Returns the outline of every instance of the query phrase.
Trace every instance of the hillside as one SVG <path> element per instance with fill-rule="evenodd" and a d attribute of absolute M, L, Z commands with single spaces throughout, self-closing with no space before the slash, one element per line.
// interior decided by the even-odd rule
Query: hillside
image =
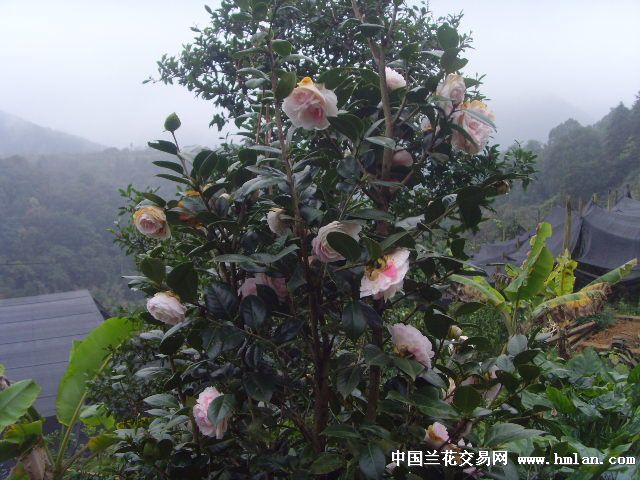
<path fill-rule="evenodd" d="M 77 136 L 61 132 L 41 126 L 7 113 L 0 111 L 0 156 L 19 155 L 74 153 L 80 153 L 97 152 L 105 149 L 106 147 Z"/>
<path fill-rule="evenodd" d="M 601 205 L 605 205 L 610 191 L 612 199 L 617 191 L 619 197 L 629 186 L 632 197 L 640 198 L 640 95 L 630 108 L 620 104 L 610 110 L 608 114 L 592 125 L 584 126 L 572 118 L 551 129 L 547 142 L 530 141 L 524 146 L 538 154 L 536 179 L 526 190 L 516 189 L 497 203 L 494 218 L 486 222 L 480 234 L 471 241 L 474 245 L 502 238 L 511 238 L 521 229 L 530 229 L 535 225 L 539 217 L 545 214 L 551 206 L 563 204 L 568 195 L 575 206 L 588 201 L 595 194 Z"/>

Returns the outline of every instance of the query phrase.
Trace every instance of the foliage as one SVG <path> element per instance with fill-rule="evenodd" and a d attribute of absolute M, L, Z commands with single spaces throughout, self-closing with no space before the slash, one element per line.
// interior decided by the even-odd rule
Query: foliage
<path fill-rule="evenodd" d="M 86 338 L 73 344 L 68 366 L 60 383 L 56 403 L 56 420 L 61 424 L 60 437 L 54 440 L 42 435 L 44 420 L 33 406 L 41 388 L 31 380 L 23 380 L 7 386 L 4 377 L 0 376 L 0 435 L 0 462 L 15 458 L 17 462 L 9 477 L 15 480 L 25 478 L 32 480 L 59 479 L 80 461 L 87 463 L 115 443 L 117 439 L 113 434 L 116 425 L 115 420 L 101 404 L 86 405 L 89 382 L 98 376 L 105 368 L 113 351 L 139 327 L 129 318 L 115 317 L 105 321 L 88 334 Z M 92 435 L 84 445 L 69 448 L 75 427 L 82 423 Z"/>

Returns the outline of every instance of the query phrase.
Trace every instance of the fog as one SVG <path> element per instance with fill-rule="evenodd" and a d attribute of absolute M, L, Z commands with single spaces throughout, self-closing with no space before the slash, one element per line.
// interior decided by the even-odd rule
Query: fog
<path fill-rule="evenodd" d="M 167 113 L 175 111 L 182 117 L 181 143 L 215 144 L 219 134 L 207 126 L 213 110 L 210 104 L 195 98 L 183 87 L 141 83 L 145 78 L 156 73 L 156 62 L 163 53 L 179 53 L 180 45 L 192 39 L 191 25 L 205 26 L 208 19 L 203 0 L 135 0 L 86 1 L 0 0 L 0 109 L 44 126 L 75 134 L 107 146 L 143 145 L 146 141 L 162 135 L 162 122 Z M 597 120 L 620 101 L 630 105 L 640 89 L 640 64 L 637 60 L 640 49 L 640 3 L 636 0 L 586 1 L 432 0 L 431 7 L 437 15 L 464 11 L 463 30 L 473 32 L 475 50 L 469 51 L 465 74 L 482 73 L 487 75 L 484 91 L 491 99 L 499 129 L 497 140 L 503 143 L 531 138 L 545 139 L 549 129 L 570 116 L 586 124 Z"/>

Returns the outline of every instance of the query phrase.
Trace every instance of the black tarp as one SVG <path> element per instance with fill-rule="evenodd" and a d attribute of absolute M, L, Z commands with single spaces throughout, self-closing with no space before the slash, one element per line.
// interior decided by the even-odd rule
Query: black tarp
<path fill-rule="evenodd" d="M 611 210 L 604 209 L 590 201 L 580 213 L 572 210 L 571 221 L 571 234 L 569 248 L 573 258 L 578 261 L 579 265 L 576 275 L 584 283 L 635 258 L 640 258 L 640 202 L 625 195 Z M 494 273 L 497 265 L 508 264 L 521 265 L 530 248 L 528 239 L 536 232 L 531 231 L 514 239 L 483 246 L 471 261 L 482 268 L 490 275 Z M 543 220 L 552 225 L 553 233 L 551 238 L 547 240 L 547 246 L 556 257 L 563 251 L 566 219 L 566 210 L 555 206 Z M 625 280 L 625 284 L 637 283 L 640 278 L 640 269 L 636 268 Z M 518 243 L 522 245 L 518 248 L 513 247 Z"/>

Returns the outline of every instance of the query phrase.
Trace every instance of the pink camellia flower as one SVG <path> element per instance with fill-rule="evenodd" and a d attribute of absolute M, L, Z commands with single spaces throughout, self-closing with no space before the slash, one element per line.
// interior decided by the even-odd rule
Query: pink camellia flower
<path fill-rule="evenodd" d="M 386 83 L 389 90 L 392 91 L 406 86 L 406 80 L 401 74 L 394 70 L 388 67 L 385 67 L 385 71 Z"/>
<path fill-rule="evenodd" d="M 404 278 L 408 271 L 409 267 L 409 250 L 405 248 L 398 248 L 375 261 L 375 265 L 370 265 L 365 267 L 364 275 L 361 282 L 360 293 L 360 297 L 372 296 L 376 299 L 383 298 L 387 300 L 392 297 L 397 292 L 402 290 Z"/>
<path fill-rule="evenodd" d="M 267 214 L 267 223 L 271 231 L 277 235 L 282 235 L 292 232 L 290 227 L 291 223 L 289 219 L 283 218 L 283 215 L 287 215 L 286 214 L 285 210 L 281 208 L 272 208 Z"/>
<path fill-rule="evenodd" d="M 276 294 L 281 302 L 285 301 L 288 296 L 288 292 L 286 284 L 286 279 L 282 277 L 274 277 L 270 276 L 265 273 L 257 273 L 254 277 L 248 278 L 245 280 L 238 290 L 238 295 L 243 298 L 250 295 L 257 295 L 257 285 L 265 285 L 272 289 Z"/>
<path fill-rule="evenodd" d="M 449 434 L 445 426 L 437 422 L 435 422 L 426 429 L 424 441 L 433 448 L 437 449 L 448 443 L 449 439 Z"/>
<path fill-rule="evenodd" d="M 328 128 L 330 124 L 327 118 L 337 116 L 338 112 L 337 103 L 337 98 L 334 92 L 325 88 L 324 85 L 314 83 L 310 77 L 305 77 L 283 102 L 282 109 L 291 120 L 292 124 L 296 127 L 301 127 L 307 130 L 322 130 Z"/>
<path fill-rule="evenodd" d="M 453 117 L 453 122 L 465 130 L 473 142 L 472 142 L 459 131 L 455 130 L 452 134 L 452 146 L 457 149 L 470 154 L 476 154 L 483 150 L 486 145 L 494 128 L 488 123 L 471 114 L 470 112 L 475 112 L 487 118 L 492 122 L 495 118 L 494 114 L 488 109 L 487 105 L 477 99 L 473 101 L 464 103 L 461 110 L 454 112 Z"/>
<path fill-rule="evenodd" d="M 225 419 L 216 424 L 212 423 L 208 417 L 208 410 L 211 403 L 218 397 L 222 395 L 215 387 L 208 387 L 200 393 L 196 403 L 193 408 L 193 415 L 197 425 L 201 433 L 206 436 L 222 439 L 228 427 L 228 419 Z"/>
<path fill-rule="evenodd" d="M 413 157 L 408 151 L 403 149 L 404 150 L 399 150 L 395 152 L 392 158 L 392 165 L 394 166 L 411 167 L 413 164 Z"/>
<path fill-rule="evenodd" d="M 491 403 L 496 398 L 500 391 L 502 386 L 499 382 L 488 389 L 484 392 L 483 396 L 487 401 Z M 495 365 L 489 368 L 488 375 L 490 379 L 497 379 L 496 373 L 499 368 Z"/>
<path fill-rule="evenodd" d="M 139 208 L 133 215 L 133 220 L 138 231 L 146 236 L 159 240 L 164 240 L 170 237 L 171 233 L 164 210 L 156 206 L 147 205 Z"/>
<path fill-rule="evenodd" d="M 147 300 L 147 311 L 157 320 L 167 324 L 174 325 L 183 322 L 185 318 L 186 308 L 180 301 L 180 300 L 173 292 L 159 292 Z"/>
<path fill-rule="evenodd" d="M 436 95 L 446 98 L 448 100 L 440 100 L 436 102 L 436 105 L 441 108 L 447 116 L 452 112 L 454 108 L 463 102 L 466 89 L 465 83 L 462 76 L 455 74 L 448 74 L 439 84 L 436 90 Z"/>
<path fill-rule="evenodd" d="M 396 352 L 401 356 L 412 355 L 414 359 L 422 364 L 427 368 L 431 368 L 431 359 L 435 354 L 433 351 L 431 342 L 419 330 L 412 326 L 399 323 L 391 326 L 389 329 Z"/>
<path fill-rule="evenodd" d="M 344 260 L 344 257 L 341 255 L 330 246 L 327 240 L 328 233 L 339 232 L 350 236 L 357 241 L 360 240 L 358 236 L 362 227 L 357 224 L 334 221 L 320 228 L 317 235 L 312 241 L 312 247 L 314 255 L 320 262 L 329 263 Z"/>

